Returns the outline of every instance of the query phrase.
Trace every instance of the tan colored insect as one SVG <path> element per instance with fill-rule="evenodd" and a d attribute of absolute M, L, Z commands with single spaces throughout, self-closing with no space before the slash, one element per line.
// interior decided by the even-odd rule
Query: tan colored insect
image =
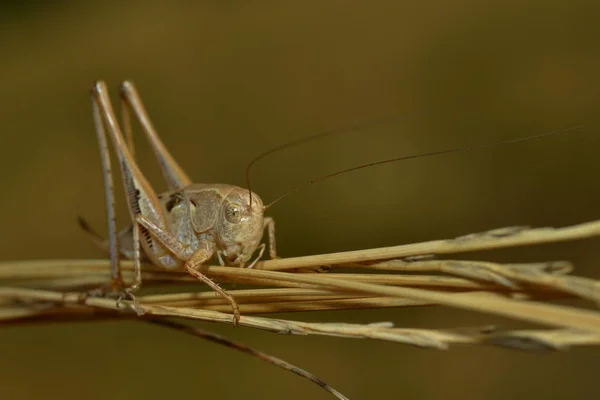
<path fill-rule="evenodd" d="M 274 220 L 263 215 L 266 208 L 287 196 L 311 184 L 348 172 L 397 161 L 522 142 L 573 130 L 578 127 L 549 133 L 480 145 L 399 157 L 353 167 L 317 178 L 284 194 L 265 207 L 259 196 L 249 189 L 223 184 L 193 184 L 165 147 L 152 124 L 133 84 L 125 81 L 120 87 L 121 111 L 121 128 L 118 123 L 104 83 L 98 81 L 92 89 L 92 107 L 103 167 L 109 234 L 109 240 L 105 241 L 92 231 L 84 221 L 79 220 L 84 229 L 93 234 L 97 243 L 110 253 L 112 278 L 110 287 L 113 292 L 121 293 L 134 299 L 133 294 L 141 285 L 141 262 L 145 260 L 168 269 L 183 269 L 209 286 L 228 301 L 233 310 L 233 324 L 238 324 L 240 317 L 239 308 L 232 296 L 199 271 L 198 267 L 215 257 L 220 264 L 252 268 L 262 256 L 266 246 L 261 241 L 265 230 L 269 231 L 269 257 L 276 258 Z M 166 193 L 156 194 L 135 162 L 130 116 L 130 109 L 141 125 L 153 148 L 169 188 Z M 108 132 L 119 160 L 132 225 L 117 233 L 114 205 L 114 193 L 110 159 L 106 136 Z M 246 171 L 258 160 L 271 153 L 334 133 L 342 133 L 362 128 L 365 124 L 361 124 L 349 129 L 322 133 L 271 149 L 253 160 Z M 123 281 L 119 263 L 120 255 L 134 260 L 135 282 L 128 288 Z M 251 261 L 257 250 L 258 256 Z"/>
<path fill-rule="evenodd" d="M 272 259 L 276 257 L 274 222 L 271 218 L 264 217 L 264 204 L 258 195 L 240 187 L 223 184 L 193 184 L 165 147 L 153 126 L 132 82 L 124 82 L 120 87 L 121 109 L 121 128 L 118 123 L 104 82 L 96 82 L 91 92 L 94 121 L 98 138 L 104 175 L 109 234 L 109 240 L 99 244 L 110 252 L 112 277 L 111 289 L 116 292 L 121 291 L 131 297 L 141 284 L 141 263 L 145 257 L 155 265 L 170 269 L 181 268 L 207 284 L 228 301 L 233 310 L 233 324 L 238 324 L 240 315 L 237 303 L 228 293 L 199 271 L 198 267 L 215 256 L 220 264 L 251 268 L 263 254 L 266 245 L 261 242 L 265 228 L 269 235 L 269 254 Z M 153 148 L 169 188 L 168 193 L 156 194 L 135 162 L 129 112 L 130 108 L 141 125 Z M 119 162 L 127 199 L 132 225 L 117 233 L 114 205 L 114 193 L 110 159 L 106 136 L 107 132 L 113 144 Z M 124 284 L 119 264 L 120 255 L 134 260 L 136 278 L 134 283 L 128 287 Z M 91 231 L 84 222 L 80 220 L 85 229 Z M 258 248 L 259 255 L 251 261 Z M 145 253 L 140 252 L 140 243 Z"/>

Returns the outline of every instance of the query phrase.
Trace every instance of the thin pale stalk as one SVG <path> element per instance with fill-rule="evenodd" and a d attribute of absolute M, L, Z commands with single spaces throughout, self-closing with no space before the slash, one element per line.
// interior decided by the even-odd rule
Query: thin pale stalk
<path fill-rule="evenodd" d="M 309 323 L 296 321 L 269 319 L 253 317 L 243 317 L 245 325 L 274 332 L 303 335 L 311 334 L 355 338 L 366 338 L 390 341 L 421 347 L 444 349 L 453 344 L 472 345 L 491 345 L 531 351 L 563 350 L 571 346 L 600 346 L 600 335 L 590 332 L 567 329 L 537 330 L 521 330 L 498 332 L 488 327 L 444 330 L 394 328 L 390 323 L 378 323 L 362 325 L 338 323 Z M 20 306 L 19 314 L 13 314 L 14 320 L 0 319 L 1 324 L 76 321 L 128 318 L 134 320 L 141 320 L 135 313 L 116 312 L 114 301 L 93 301 L 96 306 L 103 304 L 108 307 L 97 311 L 83 307 L 70 308 L 46 304 L 38 305 Z M 207 312 L 196 312 L 192 310 L 179 309 L 179 313 L 175 310 L 172 315 L 189 317 L 195 313 L 194 318 L 214 322 L 227 322 L 226 319 L 213 317 L 221 313 Z M 31 296 L 47 299 L 52 298 L 57 299 L 62 297 L 62 293 L 38 293 L 39 296 Z M 66 297 L 67 304 L 76 304 L 77 298 Z M 30 313 L 29 318 L 22 318 L 24 313 L 29 307 Z M 162 308 L 161 312 L 168 315 L 169 308 Z"/>
<path fill-rule="evenodd" d="M 310 381 L 316 384 L 332 395 L 341 400 L 349 400 L 348 398 L 319 378 L 305 370 L 300 368 L 281 359 L 259 351 L 237 342 L 232 341 L 219 335 L 197 328 L 190 327 L 170 320 L 164 320 L 152 319 L 147 322 L 172 329 L 225 346 L 258 358 L 268 363 L 293 373 Z"/>
<path fill-rule="evenodd" d="M 581 239 L 600 235 L 600 220 L 597 220 L 576 225 L 559 228 L 538 228 L 510 227 L 491 230 L 450 239 L 372 249 L 352 251 L 319 255 L 269 260 L 258 263 L 255 268 L 267 270 L 282 270 L 313 267 L 328 265 L 369 262 L 380 260 L 439 254 L 451 254 L 493 249 L 551 243 Z"/>

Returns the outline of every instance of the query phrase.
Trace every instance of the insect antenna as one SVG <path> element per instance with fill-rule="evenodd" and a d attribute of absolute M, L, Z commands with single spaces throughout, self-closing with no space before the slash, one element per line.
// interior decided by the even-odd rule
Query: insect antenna
<path fill-rule="evenodd" d="M 428 157 L 464 151 L 479 150 L 503 145 L 514 144 L 526 141 L 541 139 L 547 137 L 580 129 L 584 126 L 576 126 L 557 131 L 536 135 L 477 145 L 468 146 L 431 152 L 414 155 L 397 157 L 370 163 L 360 165 L 342 170 L 322 176 L 304 183 L 294 188 L 278 197 L 264 207 L 265 210 L 286 197 L 303 189 L 311 185 L 340 175 L 362 169 L 394 162 L 412 159 Z"/>
<path fill-rule="evenodd" d="M 363 129 L 380 125 L 398 120 L 401 117 L 395 116 L 391 117 L 384 117 L 359 123 L 349 127 L 333 129 L 289 142 L 283 144 L 270 149 L 252 159 L 247 165 L 245 173 L 246 184 L 249 194 L 249 208 L 251 209 L 252 205 L 251 172 L 252 167 L 259 161 L 267 156 L 280 151 L 322 138 L 338 134 L 342 134 L 359 131 Z"/>

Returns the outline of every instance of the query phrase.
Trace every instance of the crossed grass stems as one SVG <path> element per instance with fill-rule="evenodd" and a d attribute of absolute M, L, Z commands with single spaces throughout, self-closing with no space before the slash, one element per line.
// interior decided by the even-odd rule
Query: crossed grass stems
<path fill-rule="evenodd" d="M 600 346 L 600 312 L 550 303 L 565 298 L 578 298 L 600 304 L 600 281 L 572 275 L 572 265 L 565 261 L 512 264 L 501 264 L 487 261 L 441 260 L 436 257 L 475 251 L 584 239 L 600 235 L 600 220 L 561 228 L 509 227 L 448 239 L 382 248 L 263 261 L 252 270 L 213 266 L 203 267 L 203 273 L 219 282 L 256 286 L 260 288 L 229 290 L 239 304 L 242 315 L 240 325 L 278 333 L 376 339 L 429 348 L 445 349 L 452 345 L 490 345 L 530 350 L 563 350 L 573 346 Z M 147 266 L 143 274 L 144 288 L 168 289 L 168 293 L 149 294 L 137 296 L 138 306 L 145 313 L 140 317 L 133 310 L 133 302 L 123 301 L 119 306 L 114 299 L 81 296 L 85 290 L 105 283 L 109 260 L 44 260 L 0 263 L 0 324 L 34 323 L 125 318 L 137 319 L 174 329 L 246 352 L 310 380 L 340 399 L 347 398 L 315 376 L 286 362 L 216 335 L 187 325 L 169 317 L 231 324 L 230 305 L 211 291 L 187 292 L 197 281 L 184 272 L 168 271 Z M 306 322 L 253 315 L 287 312 L 426 306 L 434 305 L 458 308 L 505 317 L 545 326 L 541 329 L 501 331 L 491 326 L 443 329 L 422 329 L 396 328 L 390 321 L 365 324 Z M 133 279 L 133 263 L 124 262 L 125 278 Z M 354 271 L 359 273 L 338 272 L 339 268 Z"/>

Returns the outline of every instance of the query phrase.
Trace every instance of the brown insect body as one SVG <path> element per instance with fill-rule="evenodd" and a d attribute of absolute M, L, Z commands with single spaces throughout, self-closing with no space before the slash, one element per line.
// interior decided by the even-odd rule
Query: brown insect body
<path fill-rule="evenodd" d="M 252 193 L 252 201 L 248 190 L 240 187 L 224 184 L 192 184 L 181 190 L 168 192 L 158 195 L 167 219 L 168 228 L 182 245 L 186 246 L 186 252 L 189 256 L 202 247 L 201 243 L 206 243 L 220 264 L 244 267 L 249 262 L 260 244 L 267 221 L 264 217 L 263 202 L 256 193 Z M 182 261 L 169 254 L 164 254 L 155 261 L 167 268 L 178 268 L 182 266 Z"/>

